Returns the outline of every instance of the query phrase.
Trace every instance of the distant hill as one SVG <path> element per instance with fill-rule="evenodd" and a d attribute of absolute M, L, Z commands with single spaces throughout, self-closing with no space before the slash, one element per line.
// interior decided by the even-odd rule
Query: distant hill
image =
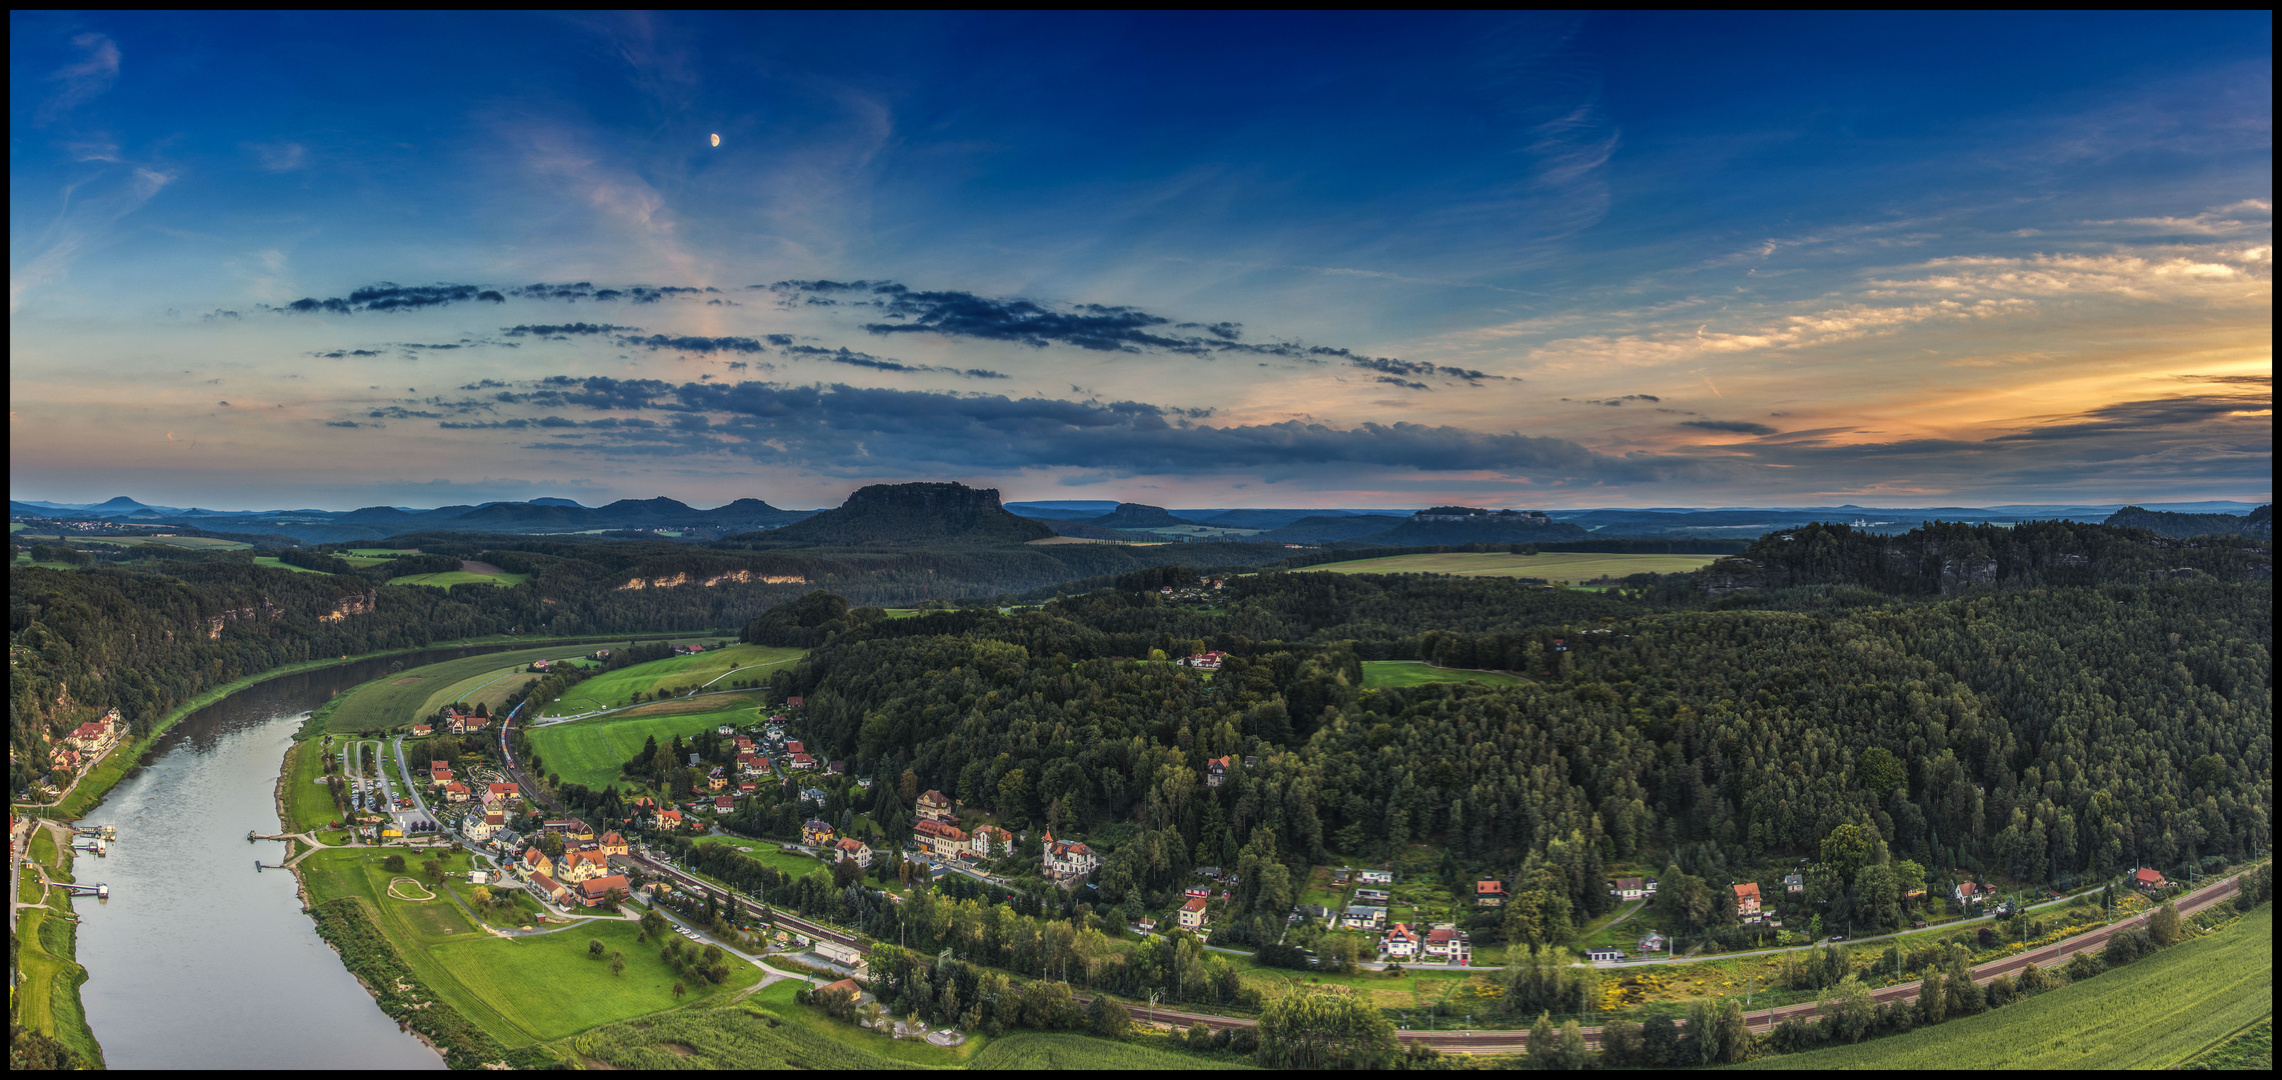
<path fill-rule="evenodd" d="M 1001 544 L 1020 543 L 1056 535 L 1047 525 L 1009 513 L 1002 507 L 997 489 L 973 489 L 957 483 L 910 483 L 866 486 L 853 493 L 842 506 L 751 539 L 761 542 L 806 545 L 859 545 L 957 542 Z"/>
<path fill-rule="evenodd" d="M 1035 521 L 1046 526 L 1059 536 L 1088 539 L 1119 541 L 1130 541 L 1136 538 L 1134 534 L 1081 521 L 1048 519 L 1026 517 L 1026 520 Z"/>
<path fill-rule="evenodd" d="M 2107 518 L 2104 525 L 2146 529 L 2162 535 L 2179 538 L 2216 534 L 2240 535 L 2268 539 L 2272 539 L 2271 504 L 2256 507 L 2247 515 L 2181 513 L 2149 510 L 2136 506 L 2126 506 Z"/>
<path fill-rule="evenodd" d="M 1256 535 L 1253 539 L 1266 542 L 1297 543 L 1319 543 L 1367 538 L 1390 530 L 1402 524 L 1407 519 L 1370 515 L 1349 515 L 1345 516 L 1309 516 Z"/>
<path fill-rule="evenodd" d="M 1582 539 L 1591 535 L 1585 528 L 1566 522 L 1553 522 L 1543 513 L 1506 511 L 1498 512 L 1466 507 L 1435 507 L 1419 512 L 1391 529 L 1369 535 L 1369 542 L 1389 546 L 1404 546 L 1479 543 L 1512 543 Z"/>
<path fill-rule="evenodd" d="M 1082 523 L 1115 529 L 1153 529 L 1185 526 L 1192 523 L 1175 517 L 1161 507 L 1134 503 L 1120 503 L 1112 513 L 1084 520 Z"/>

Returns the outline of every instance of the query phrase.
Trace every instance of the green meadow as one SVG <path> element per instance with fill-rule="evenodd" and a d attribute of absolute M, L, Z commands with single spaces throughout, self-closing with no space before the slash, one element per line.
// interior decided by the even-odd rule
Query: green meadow
<path fill-rule="evenodd" d="M 1524 684 L 1529 680 L 1498 672 L 1439 668 L 1417 661 L 1363 661 L 1365 688 L 1402 687 L 1444 682 L 1472 682 L 1496 686 Z"/>
<path fill-rule="evenodd" d="M 506 587 L 517 585 L 527 581 L 531 575 L 506 573 L 492 574 L 481 574 L 460 570 L 426 574 L 406 575 L 393 578 L 387 583 L 393 585 L 423 585 L 445 588 L 461 584 L 485 584 Z"/>
<path fill-rule="evenodd" d="M 736 645 L 714 648 L 708 642 L 708 652 L 665 658 L 629 667 L 590 679 L 571 688 L 558 702 L 547 708 L 547 715 L 572 715 L 631 704 L 637 694 L 648 698 L 660 690 L 679 691 L 714 684 L 710 689 L 724 689 L 726 684 L 748 677 L 765 680 L 772 671 L 805 655 L 806 650 L 753 645 Z"/>
<path fill-rule="evenodd" d="M 678 1001 L 671 992 L 676 978 L 658 954 L 658 943 L 637 943 L 638 925 L 615 919 L 583 920 L 557 932 L 503 939 L 480 930 L 449 890 L 432 890 L 434 899 L 410 902 L 388 895 L 387 884 L 395 875 L 380 866 L 390 849 L 321 850 L 302 865 L 313 905 L 345 896 L 362 896 L 377 906 L 385 934 L 430 990 L 512 1049 L 558 1039 L 605 1024 L 719 999 L 754 984 L 762 973 L 749 965 L 732 959 L 730 979 L 718 986 L 685 983 L 688 996 Z M 613 977 L 606 962 L 589 957 L 591 939 L 625 956 L 625 974 Z M 465 871 L 467 855 L 447 856 L 448 870 Z M 425 855 L 404 853 L 413 875 Z"/>
<path fill-rule="evenodd" d="M 526 734 L 547 772 L 560 775 L 564 781 L 598 789 L 617 782 L 624 762 L 640 751 L 648 738 L 655 737 L 662 746 L 678 734 L 685 737 L 720 725 L 751 726 L 763 715 L 758 708 L 758 695 L 726 695 L 692 701 L 718 704 L 709 711 L 659 715 L 613 715 L 560 724 L 526 728 Z"/>

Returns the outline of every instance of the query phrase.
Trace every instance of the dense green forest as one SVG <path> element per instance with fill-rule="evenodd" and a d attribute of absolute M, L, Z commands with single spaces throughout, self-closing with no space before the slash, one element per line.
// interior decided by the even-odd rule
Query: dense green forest
<path fill-rule="evenodd" d="M 1139 572 L 1030 611 L 959 611 L 886 621 L 816 595 L 748 626 L 747 638 L 820 646 L 777 689 L 807 695 L 811 734 L 864 774 L 915 779 L 1015 823 L 1079 833 L 1111 853 L 1095 880 L 1102 904 L 1155 905 L 1196 866 L 1245 867 L 1240 903 L 1265 931 L 1292 902 L 1300 863 L 1375 855 L 1414 838 L 1434 838 L 1449 852 L 1448 872 L 1483 870 L 1517 878 L 1517 901 L 1494 929 L 1547 942 L 1608 905 L 1601 873 L 1610 862 L 1664 866 L 1666 903 L 1702 929 L 1722 923 L 1724 884 L 1778 856 L 1820 857 L 1814 891 L 1847 924 L 1892 925 L 1904 893 L 1954 869 L 2055 886 L 2143 865 L 2193 868 L 2263 850 L 2271 841 L 2271 550 L 2232 542 L 2190 545 L 2098 526 L 2008 529 L 1943 526 L 1896 538 L 1814 528 L 1762 540 L 1749 554 L 1767 588 L 1706 589 L 1715 572 L 1642 582 L 1638 597 L 1549 589 L 1496 580 L 1271 573 L 1233 579 L 1207 603 L 1165 603 L 1156 588 L 1181 568 Z M 1531 684 L 1362 690 L 1357 662 L 1407 657 L 1520 672 Z M 1209 648 L 1235 653 L 1213 676 L 1160 661 Z M 1209 787 L 1211 758 L 1255 759 Z M 883 784 L 874 820 L 904 823 Z"/>
<path fill-rule="evenodd" d="M 1284 550 L 1263 545 L 1207 544 L 1156 547 L 951 544 L 918 550 L 820 548 L 755 552 L 739 542 L 700 547 L 659 540 L 627 541 L 422 532 L 393 538 L 385 545 L 404 553 L 377 565 L 353 566 L 342 556 L 349 545 L 279 553 L 279 559 L 319 574 L 257 565 L 247 551 L 201 551 L 145 545 L 100 559 L 63 547 L 85 568 L 63 571 L 19 564 L 10 569 L 11 791 L 21 791 L 38 775 L 42 740 L 115 707 L 140 731 L 207 688 L 288 663 L 495 634 L 567 636 L 734 628 L 820 584 L 868 604 L 906 605 L 1034 589 L 1059 581 L 1131 571 L 1185 557 L 1248 566 L 1282 559 Z M 465 559 L 533 577 L 522 585 L 389 586 L 392 577 L 459 569 Z"/>

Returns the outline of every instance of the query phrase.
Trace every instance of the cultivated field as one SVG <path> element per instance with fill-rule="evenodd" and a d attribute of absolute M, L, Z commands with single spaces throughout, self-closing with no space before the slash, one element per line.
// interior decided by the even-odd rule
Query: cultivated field
<path fill-rule="evenodd" d="M 1984 1014 L 1886 1038 L 1751 1063 L 1744 1068 L 1827 1070 L 1834 1069 L 2164 1069 L 2180 1064 L 2261 1019 L 2272 1016 L 2273 904 L 2267 904 L 2222 930 L 2077 984 Z"/>
<path fill-rule="evenodd" d="M 460 570 L 428 574 L 408 575 L 393 578 L 387 583 L 393 585 L 424 585 L 445 588 L 460 584 L 487 584 L 505 587 L 520 584 L 532 575 L 504 573 L 490 574 L 475 573 Z"/>
<path fill-rule="evenodd" d="M 727 688 L 724 684 L 746 678 L 766 679 L 775 669 L 805 655 L 805 649 L 742 645 L 714 648 L 709 641 L 706 653 L 664 658 L 595 677 L 571 688 L 557 703 L 548 707 L 546 716 L 570 715 L 629 705 L 637 693 L 646 698 L 660 690 L 679 691 L 715 683 L 715 689 Z"/>
<path fill-rule="evenodd" d="M 582 784 L 595 789 L 617 783 L 623 763 L 641 750 L 647 738 L 655 736 L 662 746 L 678 734 L 686 737 L 722 724 L 750 726 L 761 718 L 756 695 L 727 695 L 702 700 L 718 703 L 711 711 L 665 716 L 631 717 L 612 716 L 526 729 L 534 752 L 539 755 L 547 772 L 561 775 L 565 782 Z"/>
<path fill-rule="evenodd" d="M 1523 684 L 1529 681 L 1520 677 L 1496 672 L 1459 669 L 1438 668 L 1419 661 L 1363 661 L 1365 688 L 1400 687 L 1440 682 L 1472 682 L 1496 686 Z"/>
<path fill-rule="evenodd" d="M 725 1008 L 681 1013 L 644 1022 L 614 1024 L 557 1044 L 555 1048 L 593 1068 L 656 1070 L 895 1070 L 921 1068 L 919 1064 L 890 1059 L 838 1040 L 805 1024 L 790 1023 L 747 1008 Z M 870 1036 L 884 1046 L 900 1046 L 881 1036 Z M 948 1061 L 951 1051 L 939 1051 Z"/>
<path fill-rule="evenodd" d="M 1186 1055 L 1146 1046 L 1131 1045 L 1083 1035 L 1024 1031 L 1011 1033 L 994 1040 L 975 1056 L 969 1067 L 979 1069 L 1080 1071 L 1109 1070 L 1247 1069 L 1251 1066 Z"/>
<path fill-rule="evenodd" d="M 1574 584 L 1641 573 L 1671 573 L 1697 570 L 1720 557 L 1711 555 L 1619 554 L 1548 552 L 1532 556 L 1501 553 L 1450 553 L 1395 556 L 1309 566 L 1304 570 L 1346 573 L 1435 573 L 1461 576 L 1538 578 L 1551 582 Z"/>
<path fill-rule="evenodd" d="M 599 646 L 588 644 L 555 644 L 467 657 L 404 670 L 356 687 L 335 700 L 325 728 L 333 733 L 351 733 L 368 729 L 383 730 L 403 727 L 433 711 L 427 706 L 431 698 L 478 677 L 495 677 L 508 668 L 528 665 L 533 660 L 583 656 Z M 508 684 L 519 689 L 521 680 L 509 679 Z M 456 699 L 440 698 L 435 702 L 438 706 Z M 680 641 L 711 639 L 676 639 Z"/>
<path fill-rule="evenodd" d="M 279 558 L 272 556 L 255 556 L 253 562 L 258 565 L 295 572 L 321 574 L 326 572 L 284 563 Z"/>

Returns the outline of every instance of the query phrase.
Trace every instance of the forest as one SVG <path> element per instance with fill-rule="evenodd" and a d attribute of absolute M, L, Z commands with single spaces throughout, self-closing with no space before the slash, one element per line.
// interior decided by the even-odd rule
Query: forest
<path fill-rule="evenodd" d="M 1240 868 L 1238 937 L 1278 926 L 1307 864 L 1376 855 L 1419 837 L 1445 849 L 1447 874 L 1480 871 L 1516 880 L 1515 902 L 1485 930 L 1548 943 L 1609 905 L 1602 874 L 1612 861 L 1664 867 L 1666 903 L 1690 926 L 1716 928 L 1729 915 L 1726 882 L 1776 856 L 1819 859 L 1812 886 L 1836 925 L 1894 925 L 1905 894 L 1957 869 L 2056 888 L 2141 865 L 2198 868 L 2263 850 L 2271 841 L 2271 549 L 2230 540 L 2179 542 L 2095 525 L 2048 529 L 1937 528 L 1897 538 L 1808 529 L 1759 541 L 1747 555 L 1772 584 L 1711 599 L 1698 574 L 1643 584 L 1638 597 L 1542 588 L 1495 580 L 1267 573 L 1233 579 L 1211 605 L 1163 603 L 1155 586 L 1180 569 L 1147 570 L 1030 610 L 954 612 L 884 621 L 814 595 L 747 627 L 758 640 L 798 632 L 817 649 L 775 687 L 806 696 L 811 733 L 865 776 L 903 773 L 1012 824 L 1083 836 L 1110 856 L 1094 879 L 1102 906 L 1156 907 L 1200 865 Z M 1369 658 L 1416 658 L 1519 672 L 1530 684 L 1496 688 L 1452 683 L 1363 691 L 1356 663 Z M 1234 654 L 1211 676 L 1162 661 L 1210 648 Z M 881 793 L 874 819 L 903 825 Z M 1230 761 L 1217 788 L 1207 762 Z"/>

